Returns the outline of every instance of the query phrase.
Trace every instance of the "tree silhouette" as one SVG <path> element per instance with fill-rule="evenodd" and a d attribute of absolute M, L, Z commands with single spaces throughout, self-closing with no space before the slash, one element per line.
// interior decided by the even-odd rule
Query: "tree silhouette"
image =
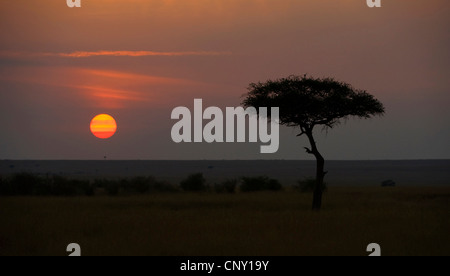
<path fill-rule="evenodd" d="M 320 210 L 322 203 L 322 198 L 324 178 L 327 173 L 324 170 L 325 164 L 325 160 L 319 151 L 313 135 L 314 127 L 321 126 L 326 129 L 330 129 L 352 116 L 367 119 L 377 115 L 380 116 L 384 114 L 385 110 L 383 104 L 365 91 L 356 89 L 349 84 L 338 81 L 332 78 L 313 78 L 306 75 L 302 77 L 294 76 L 273 81 L 270 80 L 264 83 L 253 83 L 249 85 L 248 92 L 242 104 L 245 108 L 252 106 L 258 109 L 261 107 L 280 107 L 280 124 L 290 127 L 298 127 L 301 132 L 298 136 L 307 136 L 311 147 L 305 147 L 307 153 L 313 155 L 317 161 L 316 184 L 315 182 L 313 201 L 313 210 Z"/>

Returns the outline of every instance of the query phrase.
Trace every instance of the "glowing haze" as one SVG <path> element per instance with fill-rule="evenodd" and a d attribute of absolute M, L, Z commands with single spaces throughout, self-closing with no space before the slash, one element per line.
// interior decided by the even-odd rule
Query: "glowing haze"
<path fill-rule="evenodd" d="M 67 8 L 66 1 L 46 0 L 0 0 L 0 159 L 102 159 L 105 153 L 112 159 L 302 159 L 311 158 L 302 151 L 308 141 L 295 137 L 298 133 L 291 129 L 281 128 L 279 153 L 267 156 L 259 154 L 258 144 L 174 144 L 170 136 L 173 121 L 169 118 L 174 107 L 181 106 L 193 107 L 193 99 L 203 99 L 204 106 L 238 106 L 249 83 L 298 74 L 310 74 L 317 77 L 332 76 L 372 93 L 386 105 L 387 116 L 371 121 L 351 121 L 328 133 L 324 132 L 318 142 L 324 154 L 331 159 L 415 159 L 450 158 L 448 143 L 450 139 L 450 85 L 449 26 L 450 2 L 445 0 L 411 0 L 383 1 L 383 8 L 369 9 L 364 0 L 335 1 L 287 0 L 110 0 L 83 1 L 82 8 Z M 112 114 L 120 124 L 120 131 L 107 140 L 95 139 L 87 128 L 96 114 Z"/>

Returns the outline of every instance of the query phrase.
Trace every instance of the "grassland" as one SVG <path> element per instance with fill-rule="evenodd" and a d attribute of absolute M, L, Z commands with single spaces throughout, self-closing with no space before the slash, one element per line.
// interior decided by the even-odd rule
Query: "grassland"
<path fill-rule="evenodd" d="M 81 245 L 83 255 L 190 255 L 237 256 L 256 255 L 282 256 L 291 255 L 366 255 L 366 245 L 375 242 L 381 245 L 383 255 L 448 255 L 450 251 L 450 188 L 335 188 L 331 187 L 325 196 L 322 212 L 310 212 L 311 195 L 291 191 L 229 194 L 187 194 L 183 193 L 112 197 L 105 196 L 60 198 L 52 197 L 0 197 L 0 255 L 66 255 L 65 248 L 70 243 L 75 242 Z"/>

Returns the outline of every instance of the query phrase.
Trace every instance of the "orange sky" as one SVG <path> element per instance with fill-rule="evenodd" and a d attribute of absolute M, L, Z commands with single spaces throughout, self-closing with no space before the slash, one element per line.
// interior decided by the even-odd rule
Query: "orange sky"
<path fill-rule="evenodd" d="M 369 9 L 363 0 L 276 0 L 82 0 L 83 8 L 69 9 L 64 0 L 0 0 L 0 125 L 2 132 L 0 139 L 0 159 L 100 159 L 107 150 L 113 159 L 259 159 L 257 145 L 172 145 L 170 138 L 170 110 L 179 105 L 192 106 L 193 98 L 203 98 L 205 105 L 238 106 L 249 83 L 296 74 L 308 73 L 317 76 L 332 76 L 351 83 L 357 88 L 366 89 L 384 102 L 388 110 L 386 118 L 365 122 L 351 122 L 319 138 L 325 153 L 333 159 L 381 159 L 450 158 L 450 150 L 447 145 L 450 137 L 449 122 L 449 50 L 450 43 L 449 26 L 450 2 L 445 0 L 384 0 L 382 9 Z M 114 114 L 122 133 L 105 143 L 94 140 L 86 129 L 93 116 L 101 113 Z M 285 128 L 282 135 L 280 153 L 267 158 L 309 158 L 301 151 L 304 142 Z M 375 146 L 368 148 L 367 141 Z"/>

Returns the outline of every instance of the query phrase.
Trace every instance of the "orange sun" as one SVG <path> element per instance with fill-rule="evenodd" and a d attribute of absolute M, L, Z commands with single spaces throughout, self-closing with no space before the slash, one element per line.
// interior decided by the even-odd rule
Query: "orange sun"
<path fill-rule="evenodd" d="M 117 126 L 116 122 L 112 116 L 105 114 L 100 114 L 93 118 L 91 122 L 90 127 L 92 134 L 98 138 L 103 139 L 107 139 L 111 137 L 115 134 L 117 130 Z"/>

